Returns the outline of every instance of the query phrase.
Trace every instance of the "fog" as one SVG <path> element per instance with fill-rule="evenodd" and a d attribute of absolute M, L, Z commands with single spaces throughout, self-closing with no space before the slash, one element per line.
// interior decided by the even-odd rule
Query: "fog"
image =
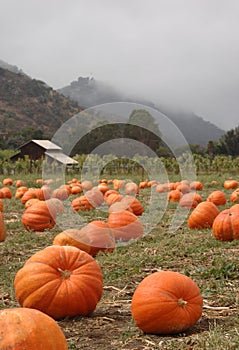
<path fill-rule="evenodd" d="M 239 56 L 239 2 L 235 0 L 143 0 L 123 0 L 119 2 L 107 0 L 51 0 L 47 1 L 27 0 L 0 0 L 1 9 L 0 16 L 0 44 L 1 50 L 0 59 L 17 66 L 30 76 L 44 81 L 55 89 L 63 87 L 80 76 L 92 76 L 96 79 L 107 83 L 127 93 L 144 98 L 158 104 L 163 103 L 175 108 L 181 108 L 191 111 L 225 130 L 239 126 L 239 72 L 238 68 Z"/>

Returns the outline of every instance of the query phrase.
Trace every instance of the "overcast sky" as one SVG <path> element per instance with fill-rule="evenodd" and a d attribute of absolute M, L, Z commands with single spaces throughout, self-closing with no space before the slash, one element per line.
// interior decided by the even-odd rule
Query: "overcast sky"
<path fill-rule="evenodd" d="M 96 79 L 108 82 L 114 86 L 158 103 L 162 101 L 174 105 L 178 105 L 197 114 L 227 131 L 239 125 L 239 0 L 231 0 L 100 0 L 0 0 L 0 59 L 17 66 L 33 78 L 42 80 L 54 88 L 61 88 L 81 76 L 92 76 Z"/>

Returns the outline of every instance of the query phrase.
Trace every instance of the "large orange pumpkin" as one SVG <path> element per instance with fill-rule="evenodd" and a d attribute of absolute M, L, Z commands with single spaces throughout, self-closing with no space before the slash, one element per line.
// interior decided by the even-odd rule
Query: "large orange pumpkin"
<path fill-rule="evenodd" d="M 22 216 L 22 223 L 25 228 L 25 229 L 29 230 L 38 231 L 43 231 L 46 229 L 50 229 L 54 227 L 56 223 L 57 211 L 56 207 L 49 202 L 48 201 L 52 201 L 51 200 L 41 201 L 40 200 L 30 206 L 26 209 L 25 210 Z"/>
<path fill-rule="evenodd" d="M 117 206 L 113 205 L 109 208 L 108 224 L 111 229 L 112 227 L 112 231 L 115 238 L 115 241 L 120 242 L 126 242 L 131 240 L 132 239 L 136 239 L 142 236 L 144 231 L 143 225 L 142 224 L 140 220 L 135 214 L 130 211 L 126 209 L 122 209 L 122 207 L 117 208 Z M 120 203 L 121 204 L 119 201 L 118 203 L 114 203 L 116 204 Z M 116 208 L 116 210 L 111 208 Z"/>
<path fill-rule="evenodd" d="M 95 309 L 102 295 L 103 287 L 103 280 L 101 268 L 94 258 L 87 253 L 75 247 L 53 245 L 47 247 L 31 256 L 17 273 L 14 282 L 16 297 L 20 305 L 24 307 L 35 308 L 47 314 L 55 319 L 58 319 L 67 316 L 73 316 L 78 315 L 85 316 L 91 314 Z"/>
<path fill-rule="evenodd" d="M 202 312 L 203 301 L 200 290 L 195 282 L 190 278 L 185 275 L 172 271 L 158 271 L 144 278 L 137 287 L 133 295 L 131 307 L 132 315 L 138 327 L 146 333 L 163 334 L 173 334 L 185 331 L 186 330 L 197 322 L 201 316 Z"/>
<path fill-rule="evenodd" d="M 6 227 L 3 216 L 2 212 L 0 210 L 0 242 L 1 242 L 5 241 L 6 237 Z"/>
<path fill-rule="evenodd" d="M 208 201 L 209 201 L 213 203 L 217 206 L 225 205 L 227 201 L 227 199 L 225 193 L 219 190 L 216 190 L 212 192 L 208 195 L 207 200 Z"/>
<path fill-rule="evenodd" d="M 197 205 L 203 201 L 202 197 L 196 192 L 194 192 L 184 193 L 179 202 L 179 203 L 182 208 L 188 208 L 186 209 L 196 208 Z"/>
<path fill-rule="evenodd" d="M 227 179 L 229 180 L 225 180 L 224 183 L 224 188 L 227 189 L 234 189 L 238 187 L 239 183 L 237 180 L 231 179 Z"/>
<path fill-rule="evenodd" d="M 193 210 L 188 218 L 188 227 L 194 229 L 201 229 L 208 228 L 212 227 L 213 222 L 216 217 L 219 213 L 220 212 L 216 205 L 214 203 L 207 201 L 203 201 L 197 205 L 195 209 L 193 209 Z"/>
<path fill-rule="evenodd" d="M 99 251 L 105 252 L 113 252 L 115 245 L 115 241 L 113 236 L 111 230 L 106 222 L 99 220 L 94 220 L 86 225 L 82 228 L 80 230 L 76 229 L 68 229 L 59 233 L 55 237 L 53 241 L 53 245 L 69 245 L 74 246 L 80 249 L 85 251 L 89 254 L 95 257 Z"/>
<path fill-rule="evenodd" d="M 237 208 L 237 210 L 233 209 L 231 210 L 230 208 L 222 211 L 218 214 L 213 223 L 212 228 L 212 232 L 214 237 L 218 240 L 227 241 L 231 241 L 235 239 L 239 240 L 239 208 Z"/>
<path fill-rule="evenodd" d="M 64 333 L 55 320 L 39 310 L 28 308 L 18 308 L 1 309 L 0 313 L 0 345 L 2 350 L 12 349 L 13 350 L 31 350 L 35 349 L 54 350 L 67 350 L 68 348 L 67 342 Z"/>

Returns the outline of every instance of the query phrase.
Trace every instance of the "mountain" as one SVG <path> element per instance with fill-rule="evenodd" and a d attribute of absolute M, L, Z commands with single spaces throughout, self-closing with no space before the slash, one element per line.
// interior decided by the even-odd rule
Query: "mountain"
<path fill-rule="evenodd" d="M 8 140 L 15 139 L 8 144 L 12 147 L 18 146 L 23 142 L 28 141 L 31 136 L 28 130 L 39 130 L 37 136 L 42 136 L 42 138 L 50 138 L 64 122 L 74 115 L 82 110 L 77 104 L 56 91 L 40 80 L 33 79 L 26 75 L 20 70 L 16 68 L 14 72 L 11 70 L 0 68 L 0 134 L 4 135 L 4 138 Z M 25 137 L 19 135 L 20 131 L 24 131 L 26 130 Z M 0 142 L 0 147 L 4 146 Z M 23 139 L 28 137 L 27 140 Z"/>
<path fill-rule="evenodd" d="M 58 92 L 74 101 L 78 103 L 79 106 L 83 106 L 86 108 L 93 107 L 101 104 L 117 102 L 131 102 L 151 107 L 163 113 L 175 124 L 184 136 L 188 143 L 190 144 L 206 146 L 210 140 L 217 141 L 226 132 L 212 123 L 203 119 L 203 118 L 187 111 L 177 110 L 162 105 L 158 106 L 154 103 L 150 101 L 139 99 L 141 98 L 133 98 L 108 85 L 104 82 L 98 81 L 91 77 L 79 77 L 78 80 L 71 82 L 69 85 L 57 90 Z"/>

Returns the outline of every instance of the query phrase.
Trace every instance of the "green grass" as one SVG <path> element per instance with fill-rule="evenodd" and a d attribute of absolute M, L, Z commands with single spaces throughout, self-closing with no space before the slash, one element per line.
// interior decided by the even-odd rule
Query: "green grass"
<path fill-rule="evenodd" d="M 102 269 L 104 281 L 104 291 L 103 296 L 92 316 L 84 318 L 78 317 L 58 321 L 68 339 L 69 349 L 151 349 L 239 349 L 239 338 L 238 334 L 239 324 L 239 241 L 221 242 L 215 240 L 212 235 L 211 229 L 201 230 L 189 230 L 185 221 L 175 233 L 169 233 L 167 229 L 175 209 L 176 204 L 170 204 L 164 215 L 150 232 L 141 239 L 122 247 L 117 247 L 113 253 L 105 255 L 99 252 L 97 259 Z M 130 309 L 130 302 L 136 286 L 143 278 L 160 269 L 168 269 L 185 274 L 193 279 L 199 285 L 204 301 L 203 315 L 196 325 L 184 333 L 172 336 L 147 335 L 142 333 L 136 326 L 131 316 Z M 0 243 L 0 309 L 19 306 L 15 296 L 13 283 L 16 272 L 22 267 L 27 258 L 39 250 L 51 244 L 55 235 L 62 230 L 60 226 L 43 233 L 26 231 L 21 224 L 21 218 L 24 208 L 20 201 L 13 196 L 12 200 L 4 199 L 4 216 L 7 227 L 7 238 L 5 242 Z M 85 220 L 90 221 L 98 217 L 108 217 L 105 211 L 94 210 L 83 214 Z M 206 185 L 201 194 L 205 198 L 215 187 L 210 186 L 211 178 L 217 180 L 215 175 L 210 178 L 206 177 L 202 178 L 202 182 Z M 142 201 L 146 198 L 142 189 L 139 197 Z M 220 177 L 220 190 L 224 180 Z M 219 210 L 231 205 L 229 202 Z M 230 191 L 225 191 L 228 198 Z"/>

